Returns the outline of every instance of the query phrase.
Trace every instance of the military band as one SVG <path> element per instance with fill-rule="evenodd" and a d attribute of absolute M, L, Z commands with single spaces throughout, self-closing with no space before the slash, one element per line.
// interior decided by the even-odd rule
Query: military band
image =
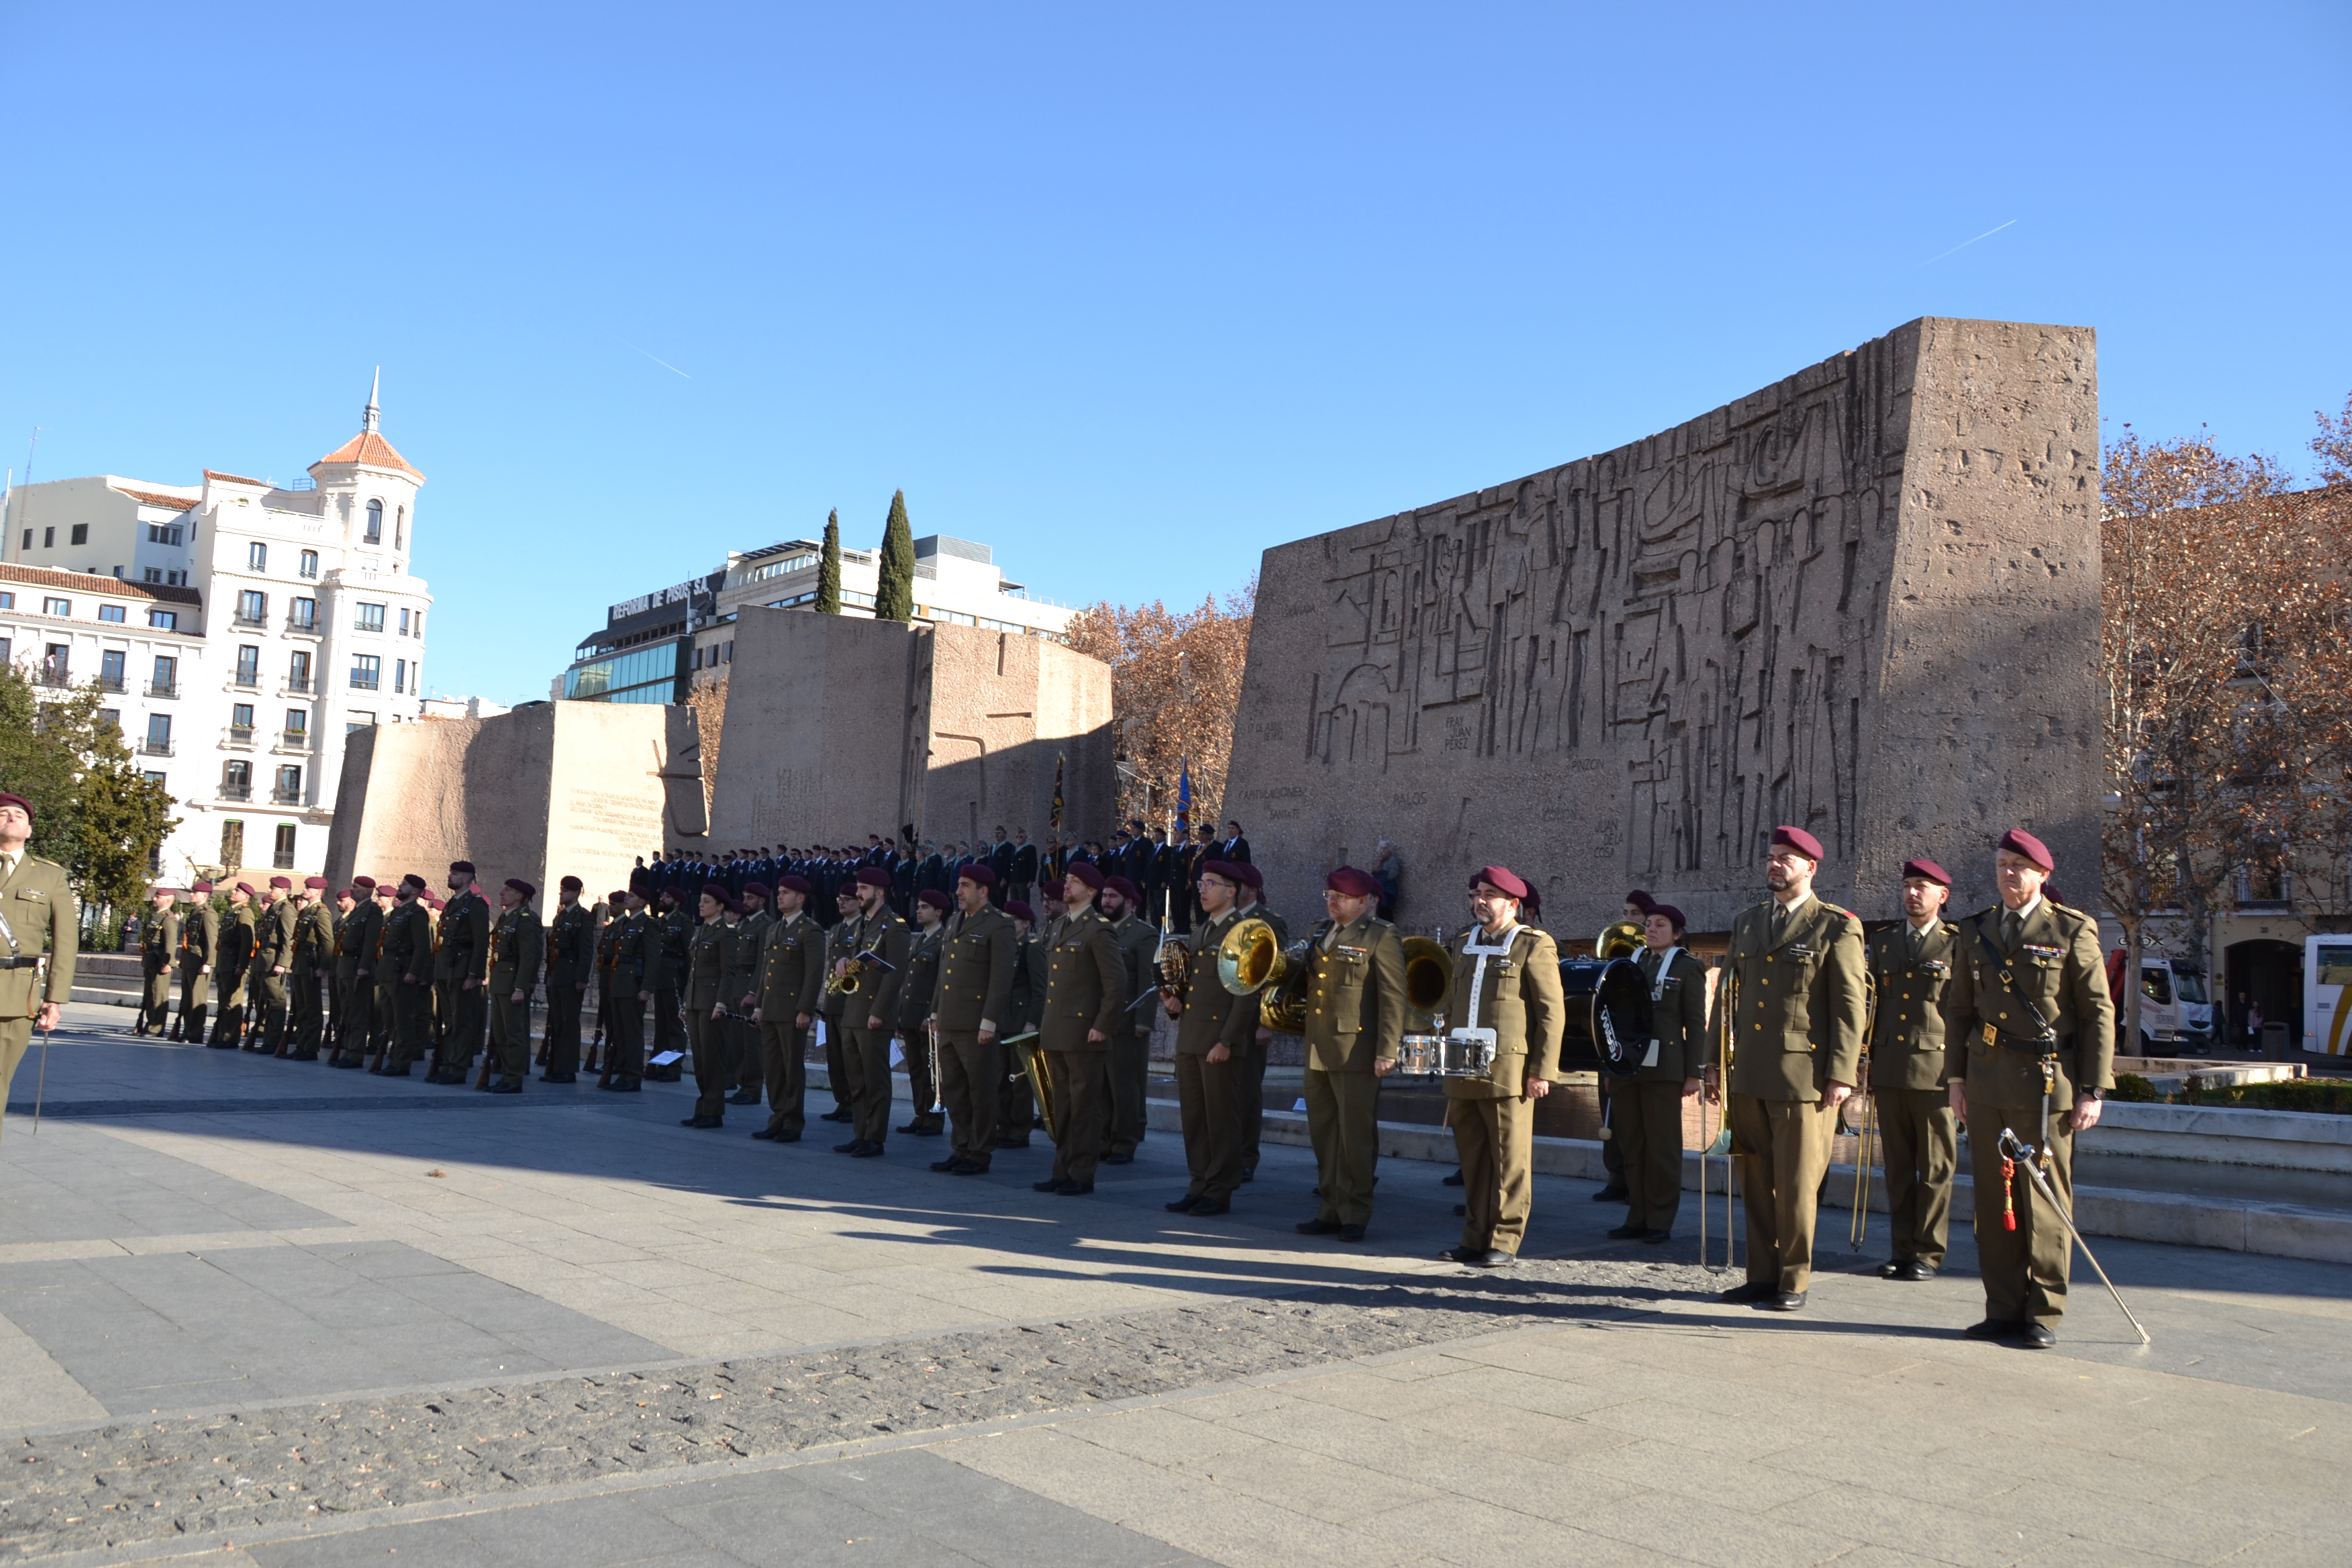
<path fill-rule="evenodd" d="M 826 977 L 824 929 L 805 910 L 814 885 L 797 874 L 780 876 L 772 894 L 775 917 L 763 934 L 754 1018 L 759 1032 L 764 1091 L 771 1112 L 767 1126 L 752 1134 L 753 1138 L 787 1143 L 801 1141 L 805 1123 L 806 1044 Z"/>
<path fill-rule="evenodd" d="M 1342 1243 L 1365 1240 L 1371 1213 L 1378 1149 L 1377 1080 L 1393 1070 L 1400 1053 L 1405 1010 L 1403 949 L 1394 927 L 1372 915 L 1380 887 L 1368 872 L 1342 866 L 1327 877 L 1326 919 L 1318 924 L 1305 946 L 1305 1098 L 1309 1136 L 1317 1159 L 1319 1205 L 1316 1215 L 1296 1226 L 1302 1235 L 1335 1235 Z"/>
<path fill-rule="evenodd" d="M 1696 1098 L 1711 1058 L 1707 1031 L 1706 967 L 1683 946 L 1687 922 L 1679 908 L 1652 900 L 1643 920 L 1643 951 L 1634 960 L 1651 995 L 1652 1035 L 1636 1073 L 1610 1082 L 1612 1145 L 1620 1152 L 1628 1211 L 1624 1224 L 1609 1233 L 1613 1239 L 1662 1243 L 1671 1238 L 1680 1205 L 1684 1156 L 1684 1101 Z"/>
<path fill-rule="evenodd" d="M 1902 898 L 1906 920 L 1870 937 L 1865 946 L 1874 997 L 1869 1043 L 1869 1079 L 1885 1170 L 1893 1256 L 1879 1271 L 1882 1278 L 1916 1283 L 1934 1277 L 1946 1256 L 1957 1151 L 1957 1121 L 1947 1086 L 1946 1006 L 1954 972 L 1957 930 L 1941 917 L 1950 889 L 1950 876 L 1936 861 L 1916 858 L 1903 866 Z"/>
<path fill-rule="evenodd" d="M 1171 1211 L 1206 1218 L 1226 1214 L 1242 1180 L 1247 1122 L 1245 1105 L 1248 1058 L 1255 1045 L 1260 1008 L 1255 995 L 1232 991 L 1222 983 L 1219 969 L 1221 944 L 1244 917 L 1238 906 L 1239 868 L 1227 862 L 1205 859 L 1198 862 L 1197 901 L 1200 913 L 1192 931 L 1180 990 L 1161 994 L 1162 1010 L 1177 1023 L 1173 1061 L 1189 1181 L 1185 1193 L 1165 1206 Z"/>
<path fill-rule="evenodd" d="M 999 879 L 992 866 L 975 864 L 963 869 L 955 885 L 956 910 L 942 931 L 931 1010 L 936 1037 L 940 1101 L 945 1106 L 950 1147 L 945 1159 L 932 1163 L 933 1170 L 965 1177 L 988 1173 L 997 1146 L 1000 1085 L 1009 1075 L 1004 1040 L 1013 1019 L 1013 976 L 1018 961 L 1013 918 L 991 901 Z"/>
<path fill-rule="evenodd" d="M 1081 862 L 1067 867 L 1062 890 L 1064 911 L 1045 936 L 1045 986 L 1037 1042 L 1050 1061 L 1055 1150 L 1052 1173 L 1034 1187 L 1068 1197 L 1091 1194 L 1108 1130 L 1110 1105 L 1109 1045 L 1115 1032 L 1125 1025 L 1128 1001 L 1126 963 L 1108 923 L 1094 904 L 1108 879 L 1096 865 Z"/>

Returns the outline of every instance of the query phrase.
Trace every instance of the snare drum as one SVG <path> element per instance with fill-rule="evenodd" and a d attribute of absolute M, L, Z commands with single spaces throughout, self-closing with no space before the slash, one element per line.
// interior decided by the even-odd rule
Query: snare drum
<path fill-rule="evenodd" d="M 1450 1078 L 1487 1078 L 1490 1074 L 1495 1054 L 1494 1031 L 1482 1029 L 1476 1031 L 1460 1030 L 1440 1041 L 1439 1076 Z"/>
<path fill-rule="evenodd" d="M 1423 1078 L 1439 1076 L 1443 1042 L 1442 1037 L 1433 1034 L 1406 1034 L 1402 1037 L 1400 1053 L 1395 1072 L 1396 1076 Z"/>

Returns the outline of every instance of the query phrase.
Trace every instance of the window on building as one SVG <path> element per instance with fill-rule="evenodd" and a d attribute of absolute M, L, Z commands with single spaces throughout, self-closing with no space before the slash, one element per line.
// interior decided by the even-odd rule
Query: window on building
<path fill-rule="evenodd" d="M 372 500 L 367 503 L 365 526 L 362 542 L 370 544 L 381 543 L 383 532 L 383 507 L 380 500 Z"/>
<path fill-rule="evenodd" d="M 149 696 L 166 698 L 176 697 L 176 658 L 169 656 L 157 656 L 153 662 L 152 677 L 149 689 Z"/>
<path fill-rule="evenodd" d="M 411 610 L 407 607 L 403 607 L 398 612 L 397 626 L 398 634 L 404 637 L 411 634 Z"/>
<path fill-rule="evenodd" d="M 103 689 L 119 692 L 123 689 L 127 651 L 120 649 L 103 649 L 100 654 L 101 665 L 99 679 Z"/>
<path fill-rule="evenodd" d="M 380 689 L 381 658 L 372 655 L 354 655 L 349 683 L 352 689 L 375 690 Z"/>
<path fill-rule="evenodd" d="M 74 545 L 83 545 L 89 542 L 89 524 L 73 524 L 70 530 L 70 543 Z"/>
<path fill-rule="evenodd" d="M 255 706 L 249 703 L 234 704 L 232 710 L 232 739 L 243 741 L 250 739 L 254 722 Z"/>
<path fill-rule="evenodd" d="M 122 624 L 127 623 L 127 609 L 124 605 L 101 604 L 99 610 L 99 618 L 101 623 Z"/>
<path fill-rule="evenodd" d="M 281 802 L 299 801 L 302 794 L 302 768 L 299 765 L 285 765 L 277 769 L 276 798 Z"/>
<path fill-rule="evenodd" d="M 406 659 L 395 659 L 394 692 L 397 694 L 405 692 L 408 666 Z"/>
<path fill-rule="evenodd" d="M 373 712 L 359 710 L 347 711 L 346 734 L 357 730 L 374 726 L 377 721 L 376 716 Z"/>
<path fill-rule="evenodd" d="M 0 666 L 11 662 L 13 651 L 12 638 L 0 637 Z"/>
<path fill-rule="evenodd" d="M 237 598 L 236 616 L 237 621 L 244 624 L 257 625 L 266 623 L 268 616 L 268 596 L 266 593 L 255 590 L 239 591 Z"/>
<path fill-rule="evenodd" d="M 53 596 L 45 596 L 43 613 L 48 616 L 59 617 L 69 617 L 71 614 L 71 601 L 68 598 Z"/>
<path fill-rule="evenodd" d="M 52 643 L 46 646 L 42 663 L 41 679 L 45 683 L 55 686 L 64 686 L 69 679 L 70 659 L 70 644 Z"/>
<path fill-rule="evenodd" d="M 282 738 L 286 743 L 295 745 L 307 745 L 309 710 L 304 708 L 289 708 L 286 713 Z"/>
<path fill-rule="evenodd" d="M 295 597 L 289 603 L 289 626 L 293 629 L 314 630 L 317 623 L 317 600 L 310 597 Z"/>
<path fill-rule="evenodd" d="M 172 751 L 172 717 L 168 714 L 152 714 L 148 717 L 146 737 L 143 749 L 148 754 L 169 755 Z"/>
<path fill-rule="evenodd" d="M 97 721 L 102 728 L 110 729 L 119 732 L 121 728 L 121 710 L 117 709 L 101 708 L 97 710 Z"/>
<path fill-rule="evenodd" d="M 394 545 L 394 550 L 405 549 L 405 510 L 404 506 L 396 510 Z"/>
<path fill-rule="evenodd" d="M 310 689 L 311 668 L 311 654 L 307 650 L 296 650 L 290 654 L 288 679 L 289 689 L 305 693 Z"/>
<path fill-rule="evenodd" d="M 44 528 L 42 544 L 44 549 L 54 548 L 55 531 L 54 525 Z"/>
<path fill-rule="evenodd" d="M 358 601 L 355 605 L 355 630 L 380 633 L 384 630 L 386 605 Z"/>
<path fill-rule="evenodd" d="M 0 592 L 0 610 L 15 609 L 15 596 L 13 592 Z"/>
<path fill-rule="evenodd" d="M 148 613 L 148 623 L 151 628 L 168 631 L 176 630 L 177 613 L 170 610 L 152 609 Z"/>
<path fill-rule="evenodd" d="M 23 531 L 22 548 L 28 551 L 33 547 L 33 531 L 28 528 Z"/>
<path fill-rule="evenodd" d="M 157 524 L 150 523 L 147 530 L 149 542 L 177 547 L 183 543 L 183 530 L 180 524 Z"/>
<path fill-rule="evenodd" d="M 143 581 L 148 584 L 161 584 L 163 580 L 163 574 L 161 569 L 150 567 L 143 570 Z"/>
<path fill-rule="evenodd" d="M 290 869 L 296 864 L 296 826 L 292 824 L 279 824 L 276 830 L 273 856 L 273 867 L 279 869 Z M 299 796 L 299 776 L 292 795 Z"/>
<path fill-rule="evenodd" d="M 222 825 L 220 859 L 224 867 L 233 869 L 244 865 L 244 823 L 238 819 L 225 819 Z"/>
<path fill-rule="evenodd" d="M 315 580 L 320 574 L 320 559 L 317 551 L 305 550 L 299 552 L 298 572 L 301 578 Z"/>
<path fill-rule="evenodd" d="M 228 760 L 224 765 L 222 793 L 225 798 L 243 800 L 250 797 L 251 764 L 247 760 Z"/>
<path fill-rule="evenodd" d="M 258 572 L 267 570 L 268 557 L 268 545 L 265 542 L 255 541 L 248 543 L 248 569 Z"/>
<path fill-rule="evenodd" d="M 425 617 L 425 612 L 420 609 L 415 612 L 414 623 L 414 636 L 420 639 L 422 638 Z"/>
<path fill-rule="evenodd" d="M 165 585 L 179 586 L 186 586 L 189 574 L 184 570 L 168 570 L 165 574 Z"/>
<path fill-rule="evenodd" d="M 258 663 L 261 650 L 257 645 L 243 645 L 237 648 L 234 683 L 238 686 L 250 688 L 258 684 Z"/>

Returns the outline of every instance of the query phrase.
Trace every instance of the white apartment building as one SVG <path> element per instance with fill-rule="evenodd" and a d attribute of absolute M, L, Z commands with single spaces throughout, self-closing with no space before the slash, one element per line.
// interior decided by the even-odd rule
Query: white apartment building
<path fill-rule="evenodd" d="M 309 479 L 285 486 L 205 469 L 198 486 L 175 486 L 105 475 L 19 486 L 6 497 L 3 591 L 16 600 L 0 612 L 13 661 L 44 680 L 53 645 L 68 648 L 62 681 L 96 678 L 121 694 L 123 734 L 151 776 L 160 773 L 182 820 L 164 847 L 159 876 L 181 884 L 203 873 L 247 869 L 313 872 L 322 868 L 347 732 L 368 725 L 414 720 L 420 714 L 427 584 L 409 573 L 421 475 L 383 437 L 373 389 L 357 436 L 309 467 Z M 65 612 L 27 613 L 35 597 Z"/>

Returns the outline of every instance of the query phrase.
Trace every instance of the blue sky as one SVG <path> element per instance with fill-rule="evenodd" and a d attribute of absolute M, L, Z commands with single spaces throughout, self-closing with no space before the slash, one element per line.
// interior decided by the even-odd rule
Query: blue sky
<path fill-rule="evenodd" d="M 354 431 L 372 367 L 384 366 L 384 432 L 425 474 L 415 563 L 437 598 L 428 675 L 435 689 L 512 701 L 539 696 L 606 605 L 841 514 L 849 543 L 877 541 L 892 489 L 904 487 L 916 527 L 992 542 L 1008 571 L 1055 600 L 1192 601 L 1244 582 L 1264 546 L 1513 478 L 1660 429 L 1925 313 L 2096 326 L 2105 418 L 2161 437 L 2197 429 L 2306 468 L 2313 414 L 2352 393 L 2342 148 L 2352 127 L 2352 8 L 2334 5 L 1838 6 L 0 6 L 6 243 L 0 245 L 0 460 L 22 472 L 26 437 L 42 426 L 37 479 L 106 471 L 189 484 L 204 466 L 287 480 Z"/>

